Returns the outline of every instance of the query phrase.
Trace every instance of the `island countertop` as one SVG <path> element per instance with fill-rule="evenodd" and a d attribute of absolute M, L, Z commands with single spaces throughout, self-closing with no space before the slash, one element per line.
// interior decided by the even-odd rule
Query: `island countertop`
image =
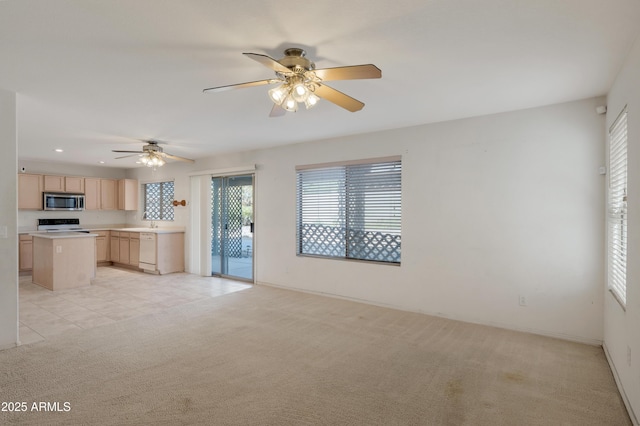
<path fill-rule="evenodd" d="M 99 235 L 94 233 L 74 232 L 44 232 L 42 233 L 30 233 L 31 236 L 34 237 L 50 239 L 67 238 L 81 238 L 96 237 Z"/>
<path fill-rule="evenodd" d="M 122 225 L 87 225 L 82 228 L 91 232 L 106 231 L 131 232 L 146 232 L 159 234 L 168 233 L 185 233 L 185 227 L 176 226 L 174 227 L 157 227 L 153 228 L 147 227 L 137 227 Z M 35 229 L 26 227 L 18 230 L 18 234 L 23 235 L 41 236 L 53 233 L 44 231 L 39 231 Z M 67 234 L 67 232 L 56 232 L 52 234 Z"/>

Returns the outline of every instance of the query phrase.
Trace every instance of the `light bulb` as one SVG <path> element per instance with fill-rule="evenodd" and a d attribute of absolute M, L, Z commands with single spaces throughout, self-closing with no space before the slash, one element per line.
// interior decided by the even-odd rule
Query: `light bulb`
<path fill-rule="evenodd" d="M 289 87 L 286 83 L 279 86 L 268 91 L 268 93 L 272 101 L 277 105 L 281 105 L 287 95 L 289 91 Z"/>
<path fill-rule="evenodd" d="M 295 99 L 294 99 L 292 95 L 288 95 L 284 101 L 281 106 L 287 111 L 292 112 L 296 112 L 297 110 L 297 103 Z"/>
<path fill-rule="evenodd" d="M 298 83 L 297 83 L 293 86 L 292 95 L 296 102 L 304 102 L 308 96 L 309 92 L 304 83 L 300 82 Z"/>
<path fill-rule="evenodd" d="M 307 110 L 308 109 L 309 109 L 316 105 L 319 100 L 319 97 L 312 93 L 309 93 L 309 94 L 305 100 L 304 102 Z"/>

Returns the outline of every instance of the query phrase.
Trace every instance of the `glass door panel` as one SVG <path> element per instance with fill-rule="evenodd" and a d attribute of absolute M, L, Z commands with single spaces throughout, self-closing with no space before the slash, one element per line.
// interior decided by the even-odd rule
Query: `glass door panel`
<path fill-rule="evenodd" d="M 212 274 L 239 278 L 253 281 L 253 175 L 227 177 L 212 178 Z"/>

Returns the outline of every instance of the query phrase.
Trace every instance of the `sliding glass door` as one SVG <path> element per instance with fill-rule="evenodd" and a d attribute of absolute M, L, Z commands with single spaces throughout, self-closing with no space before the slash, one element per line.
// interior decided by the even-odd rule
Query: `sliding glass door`
<path fill-rule="evenodd" d="M 254 256 L 253 243 L 253 197 L 254 175 L 248 175 L 225 177 L 213 177 L 211 183 L 212 207 L 212 245 L 211 249 L 212 263 L 212 275 L 217 275 L 253 281 L 253 260 Z"/>

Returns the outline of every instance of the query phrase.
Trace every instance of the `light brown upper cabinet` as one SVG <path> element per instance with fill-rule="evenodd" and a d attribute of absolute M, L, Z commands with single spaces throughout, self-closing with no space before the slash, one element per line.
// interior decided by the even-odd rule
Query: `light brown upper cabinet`
<path fill-rule="evenodd" d="M 133 179 L 120 179 L 118 182 L 118 210 L 138 210 L 138 181 Z"/>
<path fill-rule="evenodd" d="M 44 175 L 44 191 L 57 192 L 65 192 L 65 176 L 56 176 Z"/>
<path fill-rule="evenodd" d="M 101 187 L 100 183 L 101 179 L 99 178 L 84 178 L 85 198 L 85 210 L 100 210 L 100 197 Z"/>
<path fill-rule="evenodd" d="M 84 193 L 84 178 L 75 176 L 64 176 L 44 175 L 44 191 L 49 192 L 61 192 Z"/>
<path fill-rule="evenodd" d="M 43 175 L 27 174 L 18 174 L 18 208 L 20 209 L 43 210 L 43 198 L 42 194 L 43 190 Z"/>
<path fill-rule="evenodd" d="M 85 193 L 84 182 L 84 178 L 80 177 L 73 177 L 65 176 L 65 192 L 81 193 Z"/>
<path fill-rule="evenodd" d="M 114 179 L 100 179 L 100 208 L 103 210 L 116 210 L 118 206 L 118 196 L 117 198 L 118 181 Z"/>
<path fill-rule="evenodd" d="M 114 179 L 92 178 L 84 178 L 85 208 L 87 210 L 115 210 L 119 208 L 118 188 L 119 184 L 118 180 Z M 134 203 L 134 205 L 137 204 L 137 197 Z M 135 207 L 131 209 L 135 211 Z"/>

